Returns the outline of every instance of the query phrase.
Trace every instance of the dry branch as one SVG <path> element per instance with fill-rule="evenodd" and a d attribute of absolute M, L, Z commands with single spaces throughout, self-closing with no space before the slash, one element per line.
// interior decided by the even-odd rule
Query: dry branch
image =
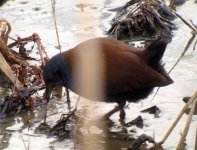
<path fill-rule="evenodd" d="M 192 104 L 192 108 L 191 109 L 188 117 L 187 120 L 183 133 L 181 136 L 180 140 L 177 146 L 177 150 L 182 150 L 184 145 L 184 142 L 188 132 L 190 124 L 191 124 L 191 120 L 194 113 L 197 102 L 197 97 L 196 97 Z"/>
<path fill-rule="evenodd" d="M 1 31 L 0 46 L 0 68 L 5 75 L 9 78 L 12 83 L 14 87 L 13 89 L 17 88 L 17 91 L 13 90 L 10 96 L 5 96 L 4 100 L 0 106 L 0 116 L 1 118 L 5 116 L 5 114 L 11 113 L 15 113 L 25 108 L 31 109 L 39 105 L 36 103 L 35 99 L 31 96 L 39 90 L 45 89 L 44 88 L 44 84 L 42 74 L 42 69 L 48 59 L 47 53 L 45 51 L 44 47 L 41 42 L 39 35 L 35 33 L 28 37 L 24 38 L 20 38 L 20 37 L 8 46 L 6 45 L 10 31 L 11 31 L 11 25 L 5 20 L 0 20 L 0 23 L 5 22 L 7 26 L 8 29 L 4 28 L 3 27 Z M 41 65 L 38 61 L 36 65 L 29 65 L 29 61 L 28 63 L 29 58 L 25 46 L 28 42 L 33 42 L 37 44 L 38 49 L 42 61 Z M 19 49 L 19 53 L 15 52 L 9 48 L 12 48 L 15 47 Z M 37 60 L 33 58 L 32 58 L 31 60 Z"/>
<path fill-rule="evenodd" d="M 58 43 L 58 47 L 60 50 L 60 54 L 61 52 L 61 44 L 60 43 L 59 34 L 57 26 L 56 17 L 55 4 L 56 3 L 55 0 L 51 0 L 52 11 L 53 13 L 54 22 L 56 33 Z"/>
<path fill-rule="evenodd" d="M 12 83 L 14 86 L 15 84 L 16 90 L 20 90 L 22 86 L 20 82 L 13 73 L 10 67 L 7 63 L 2 54 L 1 53 L 0 51 L 0 68 L 2 71 L 9 79 Z"/>
<path fill-rule="evenodd" d="M 37 44 L 40 56 L 41 56 L 42 64 L 43 67 L 48 59 L 49 59 L 44 47 L 41 42 L 41 40 L 38 34 L 37 33 L 33 33 L 31 36 L 23 38 L 18 37 L 18 39 L 14 42 L 8 45 L 9 48 L 11 48 L 18 45 L 23 42 L 35 42 Z"/>
<path fill-rule="evenodd" d="M 163 144 L 166 140 L 176 125 L 179 121 L 182 116 L 190 105 L 195 101 L 196 98 L 197 100 L 197 93 L 196 91 L 185 106 L 184 106 L 179 114 L 176 119 L 173 123 L 172 125 L 167 132 L 163 138 L 159 143 L 159 144 Z"/>
<path fill-rule="evenodd" d="M 7 62 L 11 65 L 16 64 L 21 64 L 24 60 L 18 53 L 14 52 L 6 46 L 6 44 L 2 41 L 4 40 L 0 39 L 0 51 L 4 57 Z"/>

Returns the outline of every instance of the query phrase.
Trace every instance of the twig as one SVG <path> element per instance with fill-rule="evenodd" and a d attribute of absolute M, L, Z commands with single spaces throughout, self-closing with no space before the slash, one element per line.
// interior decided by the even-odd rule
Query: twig
<path fill-rule="evenodd" d="M 196 48 L 197 42 L 197 38 L 196 40 L 193 47 L 193 52 Z"/>
<path fill-rule="evenodd" d="M 177 17 L 181 19 L 188 27 L 194 31 L 197 31 L 197 29 L 194 27 L 189 23 L 182 17 L 175 11 L 173 9 L 173 11 Z"/>
<path fill-rule="evenodd" d="M 55 7 L 55 0 L 51 0 L 52 9 L 53 13 L 54 22 L 56 33 L 58 44 L 59 50 L 60 48 L 60 54 L 61 52 L 61 47 L 60 43 L 58 30 L 56 20 Z"/>
<path fill-rule="evenodd" d="M 32 34 L 31 36 L 23 38 L 18 37 L 18 39 L 13 41 L 16 41 L 8 45 L 9 48 L 11 48 L 24 41 L 28 41 L 27 42 L 36 40 L 35 37 L 34 38 Z"/>
<path fill-rule="evenodd" d="M 29 137 L 28 142 L 28 150 L 30 150 L 30 135 L 27 137 Z"/>
<path fill-rule="evenodd" d="M 165 6 L 168 7 L 178 18 L 180 18 L 190 29 L 194 31 L 197 31 L 197 29 L 196 26 L 194 25 L 193 24 L 191 25 L 190 23 L 186 21 L 183 17 L 181 17 L 172 7 L 169 7 L 165 5 L 165 4 L 163 3 Z M 170 6 L 171 6 L 171 3 L 174 3 L 174 0 L 171 0 Z M 193 26 L 192 26 L 193 25 Z"/>
<path fill-rule="evenodd" d="M 169 7 L 173 8 L 174 4 L 174 0 L 171 0 L 170 3 Z"/>
<path fill-rule="evenodd" d="M 197 149 L 197 127 L 196 129 L 196 137 L 195 141 L 196 145 L 195 143 L 195 149 Z"/>
<path fill-rule="evenodd" d="M 67 102 L 71 103 L 70 102 L 70 96 L 68 88 L 66 88 L 66 92 Z"/>
<path fill-rule="evenodd" d="M 128 18 L 132 16 L 141 6 L 142 5 L 138 5 L 136 8 L 131 11 L 122 19 L 120 21 L 126 18 Z"/>
<path fill-rule="evenodd" d="M 18 41 L 16 39 L 10 36 L 9 35 L 9 39 L 13 40 L 14 41 Z"/>
<path fill-rule="evenodd" d="M 172 73 L 171 72 L 179 62 L 183 56 L 184 56 L 191 44 L 195 38 L 196 36 L 193 34 L 191 38 L 189 40 L 184 50 L 176 62 L 173 66 L 169 71 L 168 74 Z"/>
<path fill-rule="evenodd" d="M 79 95 L 75 106 L 76 110 L 78 105 L 78 104 L 80 100 L 80 96 Z"/>
<path fill-rule="evenodd" d="M 28 150 L 28 148 L 27 148 L 24 140 L 22 135 L 21 134 L 21 138 L 23 142 L 23 144 L 25 148 L 25 150 Z"/>
<path fill-rule="evenodd" d="M 151 100 L 151 102 L 154 100 L 159 91 L 160 87 L 158 87 Z"/>
<path fill-rule="evenodd" d="M 36 43 L 38 47 L 39 52 L 41 57 L 42 63 L 42 64 L 44 67 L 46 63 L 46 59 L 48 59 L 48 56 L 43 45 L 42 46 L 41 40 L 38 34 L 35 33 L 33 34 L 34 40 Z M 45 58 L 44 56 L 45 54 Z"/>
<path fill-rule="evenodd" d="M 183 146 L 185 138 L 187 135 L 191 122 L 192 117 L 194 113 L 197 102 L 197 97 L 196 97 L 192 104 L 192 106 L 188 117 L 187 120 L 183 133 L 178 144 L 177 149 L 178 150 L 182 150 L 183 148 Z"/>
<path fill-rule="evenodd" d="M 197 29 L 197 25 L 192 22 L 194 21 L 190 20 L 191 24 Z"/>
<path fill-rule="evenodd" d="M 172 125 L 167 132 L 163 138 L 159 143 L 159 144 L 163 144 L 166 140 L 176 125 L 179 121 L 182 116 L 187 109 L 193 102 L 196 98 L 197 100 L 197 91 L 196 91 L 185 106 L 184 106 L 179 114 L 176 119 L 173 123 Z"/>
<path fill-rule="evenodd" d="M 47 106 L 49 105 L 44 105 L 44 124 L 48 124 L 46 123 L 47 115 Z"/>

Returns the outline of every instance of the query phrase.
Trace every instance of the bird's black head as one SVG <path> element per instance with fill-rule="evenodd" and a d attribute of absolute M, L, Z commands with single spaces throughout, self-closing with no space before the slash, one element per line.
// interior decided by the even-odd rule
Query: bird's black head
<path fill-rule="evenodd" d="M 59 85 L 64 86 L 65 86 L 66 79 L 68 74 L 68 68 L 65 60 L 62 54 L 57 54 L 48 61 L 44 68 L 43 73 L 43 77 L 45 82 L 46 88 L 45 94 L 45 98 L 47 101 L 48 102 L 50 98 L 52 91 L 54 87 Z"/>

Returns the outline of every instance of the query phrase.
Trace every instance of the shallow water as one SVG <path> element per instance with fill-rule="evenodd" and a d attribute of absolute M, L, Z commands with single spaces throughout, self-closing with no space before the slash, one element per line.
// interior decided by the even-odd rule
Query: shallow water
<path fill-rule="evenodd" d="M 127 116 L 125 122 L 128 122 L 141 115 L 145 122 L 143 129 L 133 126 L 126 129 L 120 125 L 117 114 L 111 117 L 114 123 L 109 129 L 111 134 L 110 138 L 104 137 L 100 142 L 107 143 L 107 149 L 117 150 L 128 147 L 130 141 L 119 138 L 119 133 L 124 133 L 125 129 L 131 137 L 136 137 L 144 133 L 151 136 L 154 135 L 157 142 L 161 139 L 181 109 L 184 105 L 182 98 L 185 96 L 191 96 L 197 89 L 197 50 L 193 51 L 193 43 L 189 50 L 171 74 L 174 84 L 160 89 L 159 93 L 153 101 L 151 101 L 152 95 L 147 99 L 136 104 L 131 103 L 126 111 Z M 56 3 L 56 9 L 57 21 L 62 49 L 65 50 L 72 47 L 80 42 L 94 37 L 105 36 L 104 31 L 110 27 L 110 21 L 115 13 L 108 10 L 123 4 L 128 0 L 101 0 L 97 1 L 85 0 L 58 0 Z M 16 37 L 16 35 L 23 37 L 28 36 L 35 32 L 39 34 L 47 51 L 50 56 L 52 56 L 60 51 L 56 49 L 57 43 L 53 19 L 51 11 L 51 3 L 47 0 L 34 1 L 22 0 L 10 1 L 0 8 L 0 18 L 5 18 L 11 23 L 12 27 L 11 37 Z M 44 109 L 40 108 L 31 112 L 22 112 L 14 116 L 8 116 L 0 122 L 0 149 L 25 149 L 24 143 L 30 147 L 29 150 L 40 149 L 54 149 L 58 150 L 65 149 L 72 149 L 73 145 L 73 140 L 69 138 L 61 142 L 54 142 L 56 138 L 49 138 L 42 134 L 35 134 L 34 132 L 37 126 L 42 122 L 43 118 Z M 189 28 L 178 19 L 174 20 L 179 29 L 174 32 L 174 37 L 172 42 L 168 46 L 163 60 L 166 64 L 166 69 L 169 70 L 173 65 L 182 52 L 188 41 L 191 36 Z M 66 101 L 64 96 L 60 101 L 52 100 L 48 106 L 48 117 L 47 122 L 50 126 L 54 125 L 62 113 L 68 112 Z M 171 150 L 175 149 L 180 137 L 181 132 L 188 116 L 185 114 L 171 135 L 163 146 L 166 149 Z M 185 4 L 177 8 L 179 14 L 188 20 L 192 19 L 195 24 L 197 24 L 196 12 L 196 5 L 193 0 L 188 0 Z M 195 136 L 197 121 L 197 116 L 193 116 L 190 128 L 186 141 L 186 149 L 193 150 L 195 143 Z M 114 107 L 115 104 L 100 103 L 93 104 L 92 108 L 100 112 L 95 116 L 100 116 Z M 161 110 L 161 117 L 155 118 L 152 114 L 140 113 L 140 110 L 156 104 Z M 6 89 L 0 88 L 0 97 L 1 99 L 10 92 Z M 95 133 L 102 137 L 103 132 L 94 128 L 88 132 Z M 80 100 L 80 111 L 86 106 L 87 100 Z M 77 96 L 71 93 L 72 107 L 76 102 Z M 32 52 L 32 55 L 40 56 L 36 52 Z M 80 3 L 86 4 L 80 9 Z M 31 126 L 27 126 L 29 119 L 31 122 Z M 134 130 L 136 133 L 130 132 Z"/>

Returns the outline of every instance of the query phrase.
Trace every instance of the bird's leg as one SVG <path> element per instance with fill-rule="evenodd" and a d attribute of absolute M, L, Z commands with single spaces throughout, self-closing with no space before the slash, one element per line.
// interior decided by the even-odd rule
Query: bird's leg
<path fill-rule="evenodd" d="M 47 114 L 47 105 L 44 105 L 44 124 L 46 124 Z"/>
<path fill-rule="evenodd" d="M 124 120 L 126 115 L 125 111 L 124 110 L 124 106 L 126 105 L 126 101 L 121 101 L 119 102 L 118 102 L 120 109 L 120 115 L 119 113 L 120 120 Z"/>
<path fill-rule="evenodd" d="M 118 101 L 118 106 L 117 106 L 112 110 L 105 115 L 104 118 L 106 120 L 110 118 L 111 116 L 112 115 L 118 111 L 120 110 L 120 115 L 119 115 L 121 120 L 123 120 L 125 118 L 125 114 L 124 107 L 126 105 L 126 101 L 120 101 L 119 103 Z"/>

